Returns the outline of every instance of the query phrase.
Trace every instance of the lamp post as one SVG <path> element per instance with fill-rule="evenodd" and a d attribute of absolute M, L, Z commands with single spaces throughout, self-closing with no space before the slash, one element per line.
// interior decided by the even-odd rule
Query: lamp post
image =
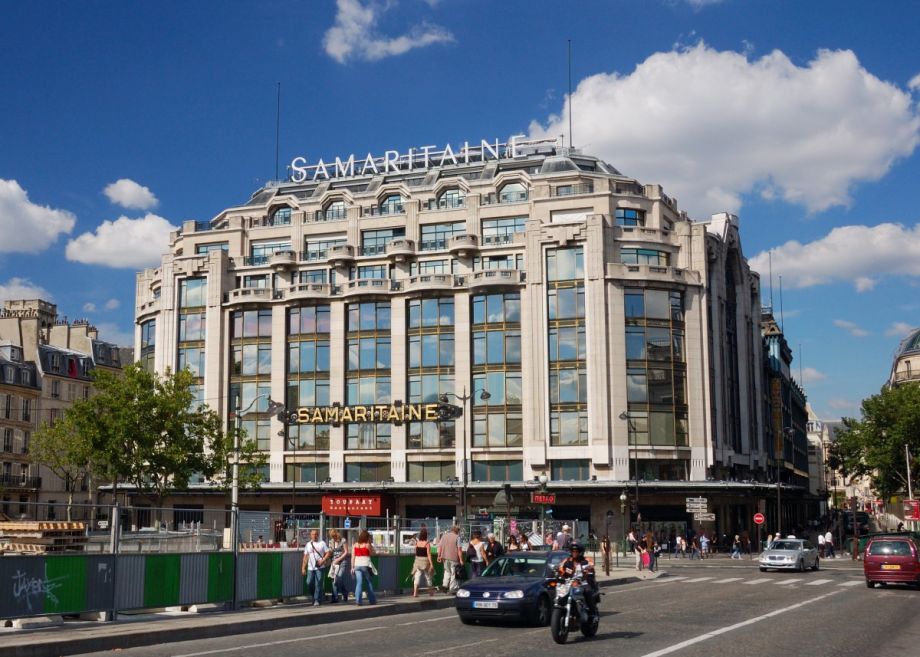
<path fill-rule="evenodd" d="M 621 512 L 622 538 L 622 550 L 625 559 L 626 549 L 626 509 L 627 495 L 624 489 L 619 496 Z M 617 567 L 619 567 L 619 553 L 618 551 L 617 562 Z"/>
<path fill-rule="evenodd" d="M 474 398 L 476 391 L 480 393 L 480 399 L 484 401 L 490 399 L 491 395 L 486 389 L 474 389 L 468 395 L 465 385 L 462 396 L 452 392 L 448 393 L 443 393 L 438 397 L 441 403 L 448 403 L 449 399 L 448 395 L 451 395 L 461 402 L 463 406 L 463 413 L 462 422 L 463 426 L 462 437 L 462 457 L 461 494 L 461 503 L 464 523 L 468 515 L 467 492 L 467 425 L 469 405 L 469 401 Z"/>
<path fill-rule="evenodd" d="M 777 512 L 776 535 L 781 535 L 781 463 L 784 458 L 784 442 L 780 452 L 776 457 L 777 480 L 776 484 L 777 504 Z M 794 432 L 794 430 L 790 427 L 785 427 L 783 430 L 784 438 L 787 437 L 791 438 Z"/>
<path fill-rule="evenodd" d="M 641 514 L 639 504 L 639 483 L 638 460 L 637 449 L 634 449 L 633 441 L 630 435 L 634 433 L 634 424 L 628 412 L 621 412 L 618 419 L 627 421 L 629 430 L 628 435 L 628 445 L 630 453 L 630 458 L 635 457 L 634 465 L 635 477 L 635 505 L 637 516 L 637 522 L 641 522 Z"/>
<path fill-rule="evenodd" d="M 545 513 L 546 505 L 544 502 L 541 506 L 541 523 L 540 528 L 541 544 L 545 544 L 546 535 L 545 528 Z M 547 486 L 549 479 L 545 472 L 543 472 L 537 477 L 540 485 L 541 493 L 545 494 L 548 490 L 548 486 Z"/>

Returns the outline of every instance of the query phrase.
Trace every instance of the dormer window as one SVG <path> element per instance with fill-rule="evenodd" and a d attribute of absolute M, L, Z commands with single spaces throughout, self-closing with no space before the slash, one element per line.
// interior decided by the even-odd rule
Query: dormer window
<path fill-rule="evenodd" d="M 346 217 L 346 208 L 344 200 L 335 200 L 326 205 L 323 210 L 323 220 L 344 220 Z"/>
<path fill-rule="evenodd" d="M 384 215 L 401 214 L 403 211 L 403 198 L 398 194 L 393 194 L 384 198 L 379 207 L 379 214 Z"/>
<path fill-rule="evenodd" d="M 464 192 L 458 188 L 453 188 L 445 191 L 438 197 L 437 202 L 438 209 L 453 209 L 462 208 L 464 205 Z"/>
<path fill-rule="evenodd" d="M 272 225 L 289 225 L 291 222 L 292 209 L 288 207 L 282 207 L 277 209 L 271 214 L 269 224 Z"/>
<path fill-rule="evenodd" d="M 527 188 L 521 183 L 516 182 L 512 183 L 508 183 L 502 187 L 499 196 L 499 203 L 512 203 L 524 201 L 528 200 L 528 193 Z"/>

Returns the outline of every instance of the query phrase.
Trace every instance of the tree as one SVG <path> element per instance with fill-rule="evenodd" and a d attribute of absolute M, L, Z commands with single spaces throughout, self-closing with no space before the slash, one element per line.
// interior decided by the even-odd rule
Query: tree
<path fill-rule="evenodd" d="M 872 481 L 873 487 L 880 496 L 886 497 L 907 490 L 905 445 L 909 448 L 912 458 L 920 452 L 920 385 L 908 384 L 892 387 L 885 387 L 877 394 L 863 400 L 861 407 L 862 420 L 843 418 L 844 429 L 837 432 L 837 441 L 833 456 L 839 462 L 841 469 L 851 475 L 868 476 Z"/>
<path fill-rule="evenodd" d="M 205 404 L 196 404 L 192 387 L 196 380 L 188 370 L 160 375 L 149 371 L 135 362 L 118 374 L 98 370 L 94 372 L 95 394 L 88 399 L 77 401 L 66 413 L 67 421 L 80 439 L 90 445 L 102 476 L 113 484 L 128 483 L 157 507 L 162 506 L 163 498 L 173 490 L 186 488 L 194 475 L 199 474 L 206 479 L 222 479 L 232 452 L 232 433 L 224 431 L 219 416 Z M 249 458 L 257 466 L 265 459 L 244 436 L 241 440 L 241 459 Z"/>
<path fill-rule="evenodd" d="M 95 465 L 92 447 L 85 436 L 78 435 L 71 419 L 66 413 L 63 418 L 53 424 L 44 423 L 34 435 L 30 447 L 30 458 L 35 463 L 43 465 L 64 482 L 67 493 L 67 520 L 71 520 L 74 492 L 79 482 L 93 475 Z"/>

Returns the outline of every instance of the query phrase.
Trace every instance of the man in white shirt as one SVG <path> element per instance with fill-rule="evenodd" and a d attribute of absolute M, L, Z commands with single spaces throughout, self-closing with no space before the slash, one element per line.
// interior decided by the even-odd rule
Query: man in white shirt
<path fill-rule="evenodd" d="M 833 534 L 829 529 L 824 536 L 825 542 L 825 553 L 828 558 L 836 558 L 833 541 Z"/>
<path fill-rule="evenodd" d="M 818 544 L 819 556 L 824 559 L 826 555 L 825 551 L 826 549 L 826 542 L 825 535 L 819 532 L 818 533 Z"/>
<path fill-rule="evenodd" d="M 319 606 L 324 597 L 323 590 L 325 569 L 331 554 L 325 541 L 319 540 L 319 530 L 313 529 L 310 533 L 310 540 L 304 546 L 304 554 L 301 571 L 303 575 L 308 575 L 307 585 L 312 584 L 314 588 L 313 595 L 313 606 Z"/>

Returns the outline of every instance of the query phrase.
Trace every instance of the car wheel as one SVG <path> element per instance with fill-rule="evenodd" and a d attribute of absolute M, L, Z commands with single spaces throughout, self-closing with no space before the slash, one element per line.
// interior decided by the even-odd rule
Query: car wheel
<path fill-rule="evenodd" d="M 820 559 L 816 557 L 812 570 L 815 571 L 819 571 L 820 567 L 819 563 Z"/>
<path fill-rule="evenodd" d="M 760 569 L 759 567 L 760 572 L 766 572 L 767 570 L 767 568 L 761 566 Z"/>
<path fill-rule="evenodd" d="M 535 613 L 531 618 L 531 624 L 537 626 L 542 627 L 547 625 L 550 623 L 552 612 L 552 606 L 547 596 L 541 596 L 539 599 L 537 608 Z"/>
<path fill-rule="evenodd" d="M 870 581 L 871 580 L 866 580 L 866 584 L 867 588 L 874 588 L 874 582 Z"/>
<path fill-rule="evenodd" d="M 803 558 L 799 560 L 797 567 L 798 572 L 803 572 L 805 571 L 804 558 Z"/>
<path fill-rule="evenodd" d="M 475 623 L 475 619 L 468 615 L 464 614 L 458 614 L 461 622 L 466 625 L 470 625 Z"/>

